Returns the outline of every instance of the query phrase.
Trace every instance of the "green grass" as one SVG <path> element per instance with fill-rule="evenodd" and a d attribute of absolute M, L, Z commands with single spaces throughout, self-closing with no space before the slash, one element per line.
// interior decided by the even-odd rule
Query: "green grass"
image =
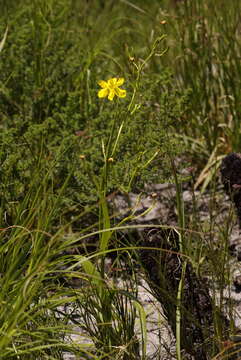
<path fill-rule="evenodd" d="M 191 91 L 190 106 L 190 111 L 188 115 L 183 121 L 185 135 L 193 142 L 199 140 L 202 145 L 202 156 L 209 156 L 215 150 L 217 154 L 229 151 L 238 151 L 240 147 L 240 126 L 239 117 L 240 105 L 238 101 L 240 85 L 240 41 L 239 37 L 240 23 L 240 2 L 234 0 L 228 3 L 224 1 L 213 2 L 208 1 L 188 1 L 177 7 L 169 13 L 163 13 L 163 19 L 167 20 L 166 30 L 169 35 L 170 57 L 179 85 L 185 88 L 189 87 Z"/>
<path fill-rule="evenodd" d="M 199 216 L 194 203 L 192 215 L 187 215 L 182 202 L 182 182 L 187 180 L 196 188 L 208 189 L 215 200 L 218 167 L 223 156 L 230 151 L 238 151 L 240 147 L 240 26 L 240 1 L 189 0 L 185 1 L 126 1 L 26 0 L 18 1 L 9 0 L 1 3 L 0 40 L 0 114 L 1 118 L 0 147 L 0 238 L 0 359 L 62 359 L 65 352 L 75 354 L 76 358 L 107 359 L 146 359 L 147 334 L 146 323 L 147 314 L 138 299 L 138 282 L 143 273 L 136 274 L 138 247 L 131 239 L 135 218 L 134 209 L 123 219 L 113 211 L 110 200 L 118 193 L 126 195 L 132 191 L 143 193 L 144 185 L 167 181 L 175 183 L 178 191 L 177 202 L 177 230 L 179 234 L 179 250 L 200 276 L 208 276 L 221 292 L 219 308 L 223 310 L 222 291 L 230 281 L 230 270 L 228 266 L 228 239 L 233 219 L 233 213 L 219 229 L 218 244 L 206 239 L 216 227 L 210 202 L 210 221 L 200 228 Z M 99 81 L 114 77 L 126 79 L 121 87 L 127 91 L 127 97 L 111 100 L 98 98 Z M 121 287 L 106 270 L 106 258 L 113 253 L 115 257 L 113 267 L 121 268 L 125 259 L 131 274 L 127 275 Z M 173 301 L 177 301 L 177 358 L 181 359 L 182 332 L 178 320 L 182 321 L 182 278 L 177 296 L 173 293 Z M 223 351 L 221 344 L 226 335 L 214 306 L 215 343 Z M 75 343 L 69 336 L 77 331 L 79 335 L 89 339 L 88 343 Z M 188 165 L 197 167 L 194 174 L 185 178 L 179 174 Z M 141 321 L 141 336 L 137 338 L 135 324 Z M 214 346 L 208 355 L 210 359 L 218 356 Z"/>

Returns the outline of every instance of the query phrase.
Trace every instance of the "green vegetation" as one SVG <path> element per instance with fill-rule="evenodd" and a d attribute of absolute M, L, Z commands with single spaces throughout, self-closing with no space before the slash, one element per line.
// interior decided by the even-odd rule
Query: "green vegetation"
<path fill-rule="evenodd" d="M 217 169 L 224 154 L 240 149 L 241 83 L 240 45 L 241 5 L 240 0 L 188 0 L 184 1 L 104 0 L 10 0 L 1 2 L 0 41 L 0 114 L 1 118 L 0 149 L 0 231 L 0 359 L 62 359 L 65 353 L 76 355 L 76 359 L 146 359 L 147 335 L 145 310 L 138 298 L 138 277 L 135 271 L 139 248 L 131 242 L 133 228 L 137 228 L 134 210 L 123 218 L 112 209 L 111 200 L 117 194 L 127 195 L 131 191 L 142 193 L 145 185 L 169 181 L 175 183 L 177 188 L 177 222 L 181 251 L 192 265 L 198 275 L 206 275 L 215 280 L 215 286 L 222 290 L 230 280 L 227 243 L 233 218 L 232 213 L 220 232 L 220 244 L 203 241 L 214 228 L 211 203 L 210 208 L 210 223 L 201 230 L 194 204 L 192 216 L 186 216 L 182 201 L 182 181 L 188 180 L 193 188 L 207 189 L 215 198 Z M 126 96 L 116 97 L 112 101 L 98 97 L 99 81 L 112 78 L 125 78 L 121 89 L 126 90 Z M 106 269 L 106 258 L 115 253 L 112 267 L 121 268 L 125 258 L 125 268 L 131 269 L 120 286 Z M 224 338 L 224 331 L 214 307 L 215 344 L 221 344 Z M 178 293 L 177 320 L 182 321 L 182 278 Z M 179 174 L 188 165 L 195 166 L 194 180 Z M 177 357 L 181 359 L 181 326 L 177 324 Z M 138 320 L 141 328 L 141 337 L 137 337 L 135 325 Z M 218 354 L 214 345 L 208 355 L 210 359 Z M 73 333 L 79 338 L 73 342 Z M 223 306 L 221 297 L 219 308 Z"/>

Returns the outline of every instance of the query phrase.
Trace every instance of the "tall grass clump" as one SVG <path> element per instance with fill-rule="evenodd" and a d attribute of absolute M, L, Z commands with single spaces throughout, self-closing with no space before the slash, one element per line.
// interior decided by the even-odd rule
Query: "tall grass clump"
<path fill-rule="evenodd" d="M 239 37 L 240 31 L 240 2 L 235 0 L 230 2 L 221 1 L 215 2 L 194 0 L 196 1 L 184 1 L 176 2 L 176 6 L 171 8 L 167 1 L 161 13 L 166 22 L 166 29 L 169 34 L 170 56 L 179 86 L 190 89 L 190 111 L 187 117 L 182 118 L 180 123 L 181 128 L 194 151 L 202 159 L 209 158 L 211 154 L 219 155 L 225 152 L 238 151 L 240 147 L 240 106 L 239 102 L 240 82 L 240 41 Z"/>

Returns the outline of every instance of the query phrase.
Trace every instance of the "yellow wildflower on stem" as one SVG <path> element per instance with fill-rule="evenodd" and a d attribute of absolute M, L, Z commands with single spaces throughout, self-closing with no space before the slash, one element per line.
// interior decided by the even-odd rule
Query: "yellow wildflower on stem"
<path fill-rule="evenodd" d="M 98 85 L 102 88 L 98 93 L 98 97 L 100 98 L 109 97 L 107 98 L 111 101 L 113 100 L 115 96 L 122 98 L 124 98 L 126 95 L 126 90 L 121 89 L 119 88 L 124 82 L 124 78 L 112 78 L 106 81 L 102 80 L 101 79 L 98 83 Z"/>

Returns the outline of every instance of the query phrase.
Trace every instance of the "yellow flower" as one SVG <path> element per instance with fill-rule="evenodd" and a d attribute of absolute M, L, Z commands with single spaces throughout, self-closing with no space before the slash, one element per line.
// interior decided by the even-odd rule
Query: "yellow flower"
<path fill-rule="evenodd" d="M 124 78 L 112 78 L 106 81 L 100 80 L 98 83 L 98 85 L 102 88 L 98 93 L 98 97 L 101 98 L 108 97 L 108 98 L 111 102 L 115 96 L 115 95 L 121 98 L 124 98 L 126 95 L 126 90 L 120 89 L 119 86 L 121 86 L 124 82 Z"/>

